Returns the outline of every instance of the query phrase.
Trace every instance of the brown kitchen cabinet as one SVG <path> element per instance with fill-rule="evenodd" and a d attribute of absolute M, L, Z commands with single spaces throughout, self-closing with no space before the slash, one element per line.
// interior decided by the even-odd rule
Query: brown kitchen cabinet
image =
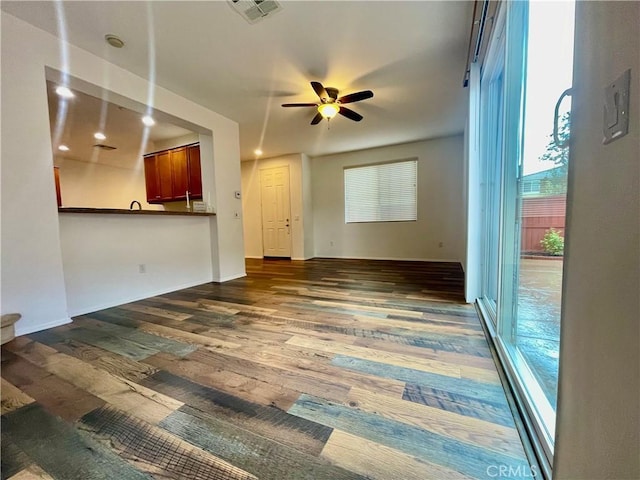
<path fill-rule="evenodd" d="M 57 202 L 57 206 L 60 207 L 62 206 L 61 190 L 60 185 L 60 180 L 59 167 L 55 166 L 54 167 L 54 177 L 56 194 Z"/>
<path fill-rule="evenodd" d="M 201 175 L 201 171 L 200 150 L 199 145 L 191 145 L 187 146 L 188 166 L 188 170 L 190 190 L 189 191 L 194 198 L 202 198 L 203 193 Z"/>
<path fill-rule="evenodd" d="M 145 179 L 148 203 L 154 204 L 186 199 L 186 194 L 188 190 L 190 199 L 202 199 L 202 189 L 199 144 L 193 144 L 167 150 L 151 153 L 144 156 Z"/>
<path fill-rule="evenodd" d="M 145 184 L 146 184 L 147 200 L 150 203 L 156 203 L 161 198 L 160 194 L 160 190 L 158 182 L 158 176 L 156 166 L 156 154 L 144 156 Z"/>

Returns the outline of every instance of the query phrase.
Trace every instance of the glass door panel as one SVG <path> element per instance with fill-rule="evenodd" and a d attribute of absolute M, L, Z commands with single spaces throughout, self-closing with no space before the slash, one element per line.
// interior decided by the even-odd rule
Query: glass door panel
<path fill-rule="evenodd" d="M 480 299 L 487 317 L 491 320 L 493 326 L 497 328 L 497 310 L 499 278 L 500 213 L 500 203 L 502 176 L 503 111 L 504 107 L 504 37 L 501 33 L 503 25 L 499 24 L 494 35 L 498 39 L 493 45 L 488 55 L 488 59 L 483 69 L 481 84 L 481 116 L 482 126 L 480 130 L 482 155 L 482 215 L 484 220 L 482 242 L 482 295 Z"/>
<path fill-rule="evenodd" d="M 520 43 L 507 41 L 507 67 L 521 63 L 522 69 L 511 70 L 512 75 L 521 75 L 519 86 L 513 77 L 507 77 L 505 115 L 506 131 L 502 196 L 502 235 L 501 285 L 498 312 L 498 333 L 534 414 L 540 422 L 541 432 L 552 449 L 553 444 L 557 387 L 564 224 L 566 204 L 568 149 L 561 146 L 568 138 L 570 123 L 569 110 L 571 102 L 564 102 L 558 112 L 558 129 L 555 141 L 553 134 L 556 102 L 572 83 L 574 2 L 533 2 L 526 4 L 520 2 L 522 25 L 521 32 L 510 32 L 515 36 L 520 35 Z M 513 125 L 520 125 L 516 136 Z"/>

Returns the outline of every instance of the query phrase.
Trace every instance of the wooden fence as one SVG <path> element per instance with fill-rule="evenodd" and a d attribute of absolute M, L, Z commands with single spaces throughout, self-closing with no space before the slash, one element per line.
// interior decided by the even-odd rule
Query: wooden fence
<path fill-rule="evenodd" d="M 531 198 L 524 198 L 522 203 L 521 228 L 521 252 L 540 252 L 544 251 L 540 243 L 546 231 L 553 227 L 556 230 L 564 237 L 566 202 L 566 195 L 559 195 L 555 196 L 551 196 Z"/>

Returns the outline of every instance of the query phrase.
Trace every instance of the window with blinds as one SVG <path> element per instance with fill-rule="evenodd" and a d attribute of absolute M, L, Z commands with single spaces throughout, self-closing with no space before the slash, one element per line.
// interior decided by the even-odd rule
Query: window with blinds
<path fill-rule="evenodd" d="M 345 199 L 345 223 L 378 222 L 409 221 L 417 221 L 417 160 L 413 160 L 348 168 L 344 169 Z"/>

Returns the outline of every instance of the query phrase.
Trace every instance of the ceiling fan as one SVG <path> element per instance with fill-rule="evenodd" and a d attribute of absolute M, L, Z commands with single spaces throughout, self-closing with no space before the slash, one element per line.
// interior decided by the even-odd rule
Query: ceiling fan
<path fill-rule="evenodd" d="M 372 91 L 368 90 L 349 94 L 338 98 L 338 89 L 330 87 L 325 87 L 319 82 L 312 81 L 311 86 L 320 99 L 320 103 L 292 103 L 282 104 L 282 107 L 316 107 L 318 112 L 311 122 L 311 125 L 315 125 L 321 122 L 324 117 L 329 120 L 337 115 L 338 113 L 354 121 L 359 122 L 364 117 L 354 111 L 342 105 L 371 98 L 374 96 Z"/>

